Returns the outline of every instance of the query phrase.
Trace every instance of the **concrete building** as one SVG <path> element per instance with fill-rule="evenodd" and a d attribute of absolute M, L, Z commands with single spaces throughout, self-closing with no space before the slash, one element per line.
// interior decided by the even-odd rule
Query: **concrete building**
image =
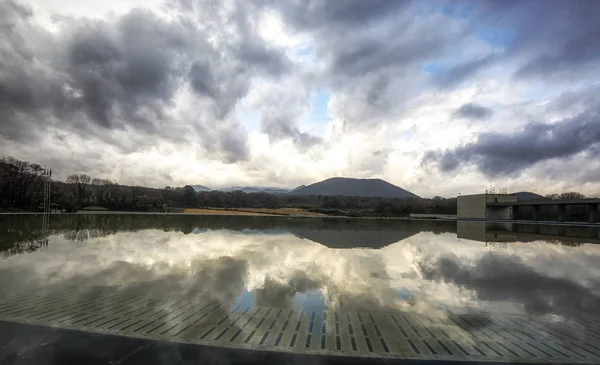
<path fill-rule="evenodd" d="M 506 219 L 513 219 L 513 211 L 512 206 L 497 206 L 492 204 L 505 203 L 509 203 L 516 202 L 516 196 L 512 194 L 484 194 L 458 196 L 457 201 L 457 219 L 481 219 L 485 220 Z"/>
<path fill-rule="evenodd" d="M 567 206 L 579 205 L 587 207 L 588 216 L 587 223 L 598 223 L 599 217 L 600 198 L 582 199 L 562 199 L 558 200 L 548 199 L 538 199 L 517 201 L 515 194 L 489 194 L 466 195 L 457 197 L 457 219 L 503 220 L 514 220 L 518 218 L 518 213 L 519 207 L 525 206 L 533 208 L 533 221 L 539 221 L 540 215 L 540 208 L 543 206 L 556 206 L 558 211 L 558 222 L 566 222 Z"/>

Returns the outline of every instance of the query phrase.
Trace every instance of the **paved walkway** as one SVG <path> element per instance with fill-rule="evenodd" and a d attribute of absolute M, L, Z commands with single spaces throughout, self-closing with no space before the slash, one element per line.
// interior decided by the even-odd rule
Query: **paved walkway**
<path fill-rule="evenodd" d="M 600 363 L 600 321 L 590 318 L 557 322 L 552 322 L 542 317 L 480 313 L 468 314 L 449 313 L 446 317 L 441 318 L 406 312 L 384 313 L 318 311 L 308 311 L 263 307 L 238 307 L 231 310 L 212 300 L 189 301 L 172 298 L 151 297 L 142 293 L 112 291 L 105 288 L 86 288 L 52 286 L 40 288 L 0 288 L 0 321 L 36 325 L 137 339 L 156 340 L 177 343 L 216 346 L 221 348 L 271 351 L 283 353 L 346 356 L 362 358 L 502 362 L 588 364 Z"/>

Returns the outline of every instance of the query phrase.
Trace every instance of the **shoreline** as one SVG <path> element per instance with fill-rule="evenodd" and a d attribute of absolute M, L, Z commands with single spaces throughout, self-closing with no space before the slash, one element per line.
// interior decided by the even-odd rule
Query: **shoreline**
<path fill-rule="evenodd" d="M 344 216 L 322 215 L 305 215 L 299 214 L 295 215 L 277 214 L 272 214 L 243 211 L 223 210 L 223 213 L 207 212 L 200 213 L 184 212 L 149 212 L 127 211 L 81 211 L 70 213 L 54 213 L 32 212 L 0 212 L 0 216 L 7 215 L 42 215 L 46 214 L 54 216 L 67 215 L 158 215 L 181 216 L 230 216 L 253 217 L 299 218 L 334 219 L 391 220 L 410 221 L 455 222 L 472 222 L 514 224 L 541 225 L 567 226 L 590 227 L 600 228 L 600 223 L 575 222 L 539 221 L 517 220 L 497 220 L 445 218 L 422 218 L 400 217 L 378 217 L 366 216 L 362 217 Z"/>

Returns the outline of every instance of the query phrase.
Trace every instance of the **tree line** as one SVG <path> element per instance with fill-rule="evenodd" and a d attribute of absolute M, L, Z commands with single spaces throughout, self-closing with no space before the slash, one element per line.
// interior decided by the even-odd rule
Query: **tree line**
<path fill-rule="evenodd" d="M 196 192 L 192 186 L 156 188 L 122 185 L 112 181 L 83 174 L 71 174 L 63 181 L 52 181 L 51 198 L 52 208 L 72 212 L 92 206 L 102 207 L 109 210 L 120 211 L 176 212 L 186 208 L 274 208 L 291 207 L 302 208 L 329 215 L 350 216 L 368 216 L 391 217 L 406 216 L 412 213 L 423 214 L 456 214 L 456 198 L 435 197 L 431 199 L 411 198 L 389 198 L 345 196 L 302 196 L 290 194 L 247 193 L 240 191 L 225 192 L 221 191 Z M 0 162 L 0 209 L 34 211 L 42 209 L 44 182 L 52 177 L 45 175 L 43 166 L 9 157 L 1 157 Z M 582 194 L 572 192 L 547 196 L 553 199 L 571 199 L 584 198 Z"/>
<path fill-rule="evenodd" d="M 147 211 L 152 212 L 179 211 L 184 208 L 266 208 L 297 207 L 331 215 L 368 216 L 399 216 L 417 213 L 456 214 L 456 198 L 445 199 L 440 197 L 432 199 L 419 199 L 415 198 L 399 199 L 365 197 L 329 196 L 301 196 L 284 194 L 250 193 L 239 191 L 225 192 L 221 191 L 197 192 L 191 186 L 156 188 L 122 185 L 107 179 L 96 178 L 85 174 L 74 174 L 68 176 L 65 181 L 52 181 L 51 200 L 53 208 L 72 212 L 92 206 L 96 206 L 116 211 Z M 20 160 L 10 157 L 1 157 L 0 162 L 0 209 L 35 211 L 42 209 L 44 180 L 51 178 L 44 175 L 44 167 L 38 164 Z"/>

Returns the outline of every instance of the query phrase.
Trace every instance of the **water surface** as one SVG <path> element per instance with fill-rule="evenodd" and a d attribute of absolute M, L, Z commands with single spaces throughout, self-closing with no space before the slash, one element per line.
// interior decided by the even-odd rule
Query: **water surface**
<path fill-rule="evenodd" d="M 28 321 L 68 328 L 87 325 L 90 331 L 114 333 L 130 336 L 160 336 L 177 341 L 284 351 L 319 350 L 364 356 L 422 358 L 515 359 L 541 362 L 559 359 L 587 363 L 600 360 L 600 251 L 598 230 L 587 227 L 548 226 L 418 221 L 257 217 L 92 214 L 51 216 L 49 231 L 42 231 L 41 216 L 0 215 L 0 288 L 8 295 L 0 304 L 0 317 L 9 321 Z M 136 333 L 127 332 L 140 325 L 146 325 Z M 52 293 L 69 292 L 61 297 Z"/>

